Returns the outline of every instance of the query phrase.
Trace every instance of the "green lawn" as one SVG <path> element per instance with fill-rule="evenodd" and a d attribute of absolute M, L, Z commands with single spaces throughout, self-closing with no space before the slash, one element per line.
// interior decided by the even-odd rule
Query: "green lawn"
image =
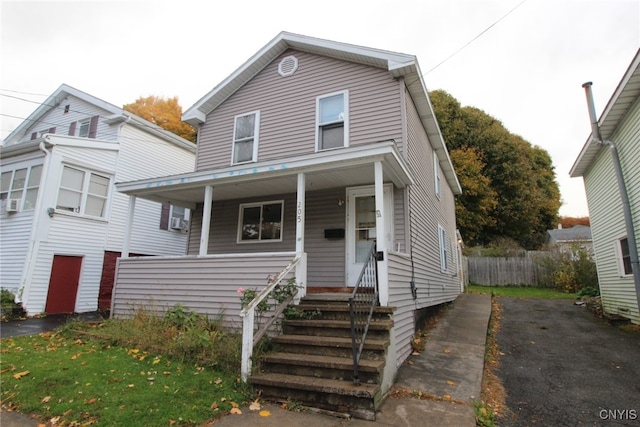
<path fill-rule="evenodd" d="M 576 299 L 577 295 L 573 293 L 566 293 L 548 288 L 527 287 L 505 286 L 497 286 L 493 287 L 489 286 L 470 285 L 466 288 L 468 293 L 488 294 L 493 294 L 499 296 L 529 298 L 560 299 Z"/>
<path fill-rule="evenodd" d="M 227 414 L 233 407 L 244 404 L 251 397 L 236 375 L 225 374 L 187 361 L 180 361 L 132 347 L 119 346 L 58 331 L 30 336 L 2 339 L 0 369 L 2 403 L 15 410 L 36 415 L 42 420 L 61 425 L 137 426 L 186 425 L 200 425 L 209 420 Z"/>

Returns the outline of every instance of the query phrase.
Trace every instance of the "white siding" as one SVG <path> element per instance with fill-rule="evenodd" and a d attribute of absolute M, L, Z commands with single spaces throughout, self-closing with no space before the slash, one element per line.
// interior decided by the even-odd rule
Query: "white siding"
<path fill-rule="evenodd" d="M 26 303 L 25 309 L 32 315 L 43 312 L 45 308 L 52 263 L 54 255 L 82 256 L 83 259 L 75 308 L 75 312 L 85 312 L 97 310 L 97 301 L 103 262 L 106 231 L 106 221 L 75 217 L 68 215 L 56 214 L 51 222 L 48 241 L 42 242 L 39 247 L 37 261 L 28 294 L 24 296 Z"/>
<path fill-rule="evenodd" d="M 593 240 L 603 304 L 605 311 L 631 318 L 634 323 L 640 323 L 636 294 L 632 275 L 622 277 L 619 272 L 619 256 L 616 249 L 619 239 L 626 235 L 622 204 L 612 164 L 611 155 L 608 148 L 603 147 L 584 178 L 589 208 Z M 640 98 L 635 103 L 611 138 L 618 150 L 626 183 L 626 187 L 630 202 L 636 235 L 636 242 L 640 244 L 640 126 Z"/>
<path fill-rule="evenodd" d="M 24 268 L 25 261 L 28 251 L 32 228 L 32 223 L 35 210 L 22 211 L 14 213 L 7 213 L 5 209 L 5 201 L 0 205 L 0 286 L 9 290 L 17 296 Z M 30 154 L 2 159 L 0 173 L 42 164 L 43 153 L 38 151 Z"/>
<path fill-rule="evenodd" d="M 121 130 L 120 147 L 115 182 L 121 182 L 153 177 L 163 176 L 193 171 L 195 158 L 194 153 L 162 140 L 155 136 L 129 125 L 125 125 Z M 187 234 L 181 230 L 160 230 L 161 204 L 145 200 L 137 199 L 130 252 L 148 255 L 177 255 L 186 253 Z M 108 237 L 106 250 L 117 252 L 122 250 L 128 210 L 129 196 L 117 192 L 114 187 L 110 216 Z"/>
<path fill-rule="evenodd" d="M 65 136 L 69 135 L 69 127 L 72 122 L 78 122 L 92 117 L 97 115 L 101 116 L 98 125 L 96 139 L 107 141 L 117 141 L 117 127 L 107 125 L 103 121 L 106 115 L 110 115 L 109 112 L 92 104 L 70 95 L 53 109 L 43 116 L 41 120 L 30 127 L 25 133 L 22 141 L 27 141 L 31 139 L 31 133 L 45 131 L 51 128 L 55 128 L 55 134 Z M 65 105 L 69 105 L 69 111 L 65 113 Z M 79 128 L 79 123 L 76 129 L 76 136 Z"/>

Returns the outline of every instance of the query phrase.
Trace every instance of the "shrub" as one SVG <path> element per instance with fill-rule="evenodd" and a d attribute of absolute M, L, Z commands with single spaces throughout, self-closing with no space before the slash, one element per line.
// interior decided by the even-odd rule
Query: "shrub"
<path fill-rule="evenodd" d="M 567 252 L 554 251 L 542 256 L 536 258 L 537 263 L 546 267 L 550 270 L 552 278 L 552 286 L 557 289 L 569 293 L 574 293 L 579 292 L 583 289 L 587 292 L 591 293 L 598 288 L 598 280 L 595 262 L 591 258 L 588 252 L 577 244 L 572 246 L 571 251 Z"/>

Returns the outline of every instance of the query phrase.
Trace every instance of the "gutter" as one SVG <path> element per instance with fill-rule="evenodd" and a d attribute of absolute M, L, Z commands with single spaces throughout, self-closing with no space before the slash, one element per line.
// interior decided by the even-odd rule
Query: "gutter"
<path fill-rule="evenodd" d="M 635 231 L 632 216 L 629 198 L 618 152 L 615 145 L 612 141 L 607 141 L 603 140 L 601 135 L 598 121 L 596 117 L 595 109 L 591 87 L 593 82 L 587 82 L 582 85 L 585 90 L 592 130 L 592 142 L 598 145 L 609 148 L 611 155 L 619 192 L 621 197 L 623 208 L 625 225 L 629 250 L 638 307 L 640 311 L 640 265 Z"/>

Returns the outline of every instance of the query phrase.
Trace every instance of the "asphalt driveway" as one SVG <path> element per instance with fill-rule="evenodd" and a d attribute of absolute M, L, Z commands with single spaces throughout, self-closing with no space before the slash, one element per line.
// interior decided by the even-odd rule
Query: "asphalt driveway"
<path fill-rule="evenodd" d="M 507 394 L 506 403 L 510 411 L 498 420 L 499 426 L 640 426 L 640 335 L 625 332 L 594 317 L 586 307 L 574 305 L 572 300 L 525 299 L 501 297 L 497 300 L 503 308 L 497 340 L 502 355 L 497 375 L 502 381 Z"/>

